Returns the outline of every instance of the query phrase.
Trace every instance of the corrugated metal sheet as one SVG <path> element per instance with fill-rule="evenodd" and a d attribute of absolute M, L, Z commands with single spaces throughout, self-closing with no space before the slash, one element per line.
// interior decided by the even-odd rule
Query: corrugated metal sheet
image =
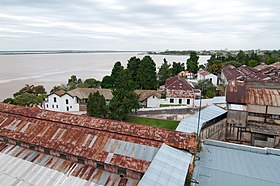
<path fill-rule="evenodd" d="M 242 82 L 238 81 L 234 81 L 228 85 L 227 88 L 226 99 L 228 103 L 244 104 L 259 105 L 277 106 L 278 108 L 280 105 L 280 92 L 279 83 L 273 83 L 253 81 L 248 81 Z"/>
<path fill-rule="evenodd" d="M 121 178 L 120 175 L 82 164 L 76 163 L 71 162 L 71 161 L 59 158 L 17 146 L 9 144 L 0 144 L 0 150 L 1 148 L 0 157 L 0 171 L 1 173 L 1 168 L 7 165 L 14 169 L 10 171 L 22 171 L 16 169 L 21 168 L 21 164 L 27 164 L 25 163 L 21 163 L 25 161 L 31 162 L 27 165 L 35 169 L 43 170 L 47 172 L 52 172 L 57 175 L 57 178 L 59 178 L 67 183 L 66 185 L 72 182 L 74 183 L 78 181 L 82 184 L 86 184 L 109 185 L 117 185 L 124 179 L 130 182 L 130 185 L 137 185 L 139 180 L 127 177 L 125 178 Z M 34 180 L 36 183 L 36 185 L 43 185 L 44 181 L 49 184 L 47 185 L 56 184 L 56 180 L 50 181 L 54 178 L 49 179 L 45 178 L 44 174 L 40 173 L 36 178 L 36 174 L 32 177 L 20 178 L 31 184 L 33 180 L 28 180 L 29 178 Z M 6 161 L 8 162 L 1 161 L 2 156 L 8 159 L 13 159 L 13 161 Z M 15 176 L 11 172 L 7 172 L 7 176 L 11 177 Z M 65 177 L 72 177 L 69 181 L 65 180 L 64 176 Z M 14 156 L 16 158 L 10 158 Z M 24 174 L 25 168 L 22 174 Z"/>
<path fill-rule="evenodd" d="M 208 122 L 226 113 L 227 111 L 219 107 L 214 105 L 211 105 L 201 110 L 200 120 L 199 125 L 199 132 L 202 127 L 203 127 L 204 123 Z M 191 115 L 181 120 L 181 121 L 178 126 L 177 125 L 176 131 L 180 131 L 188 133 L 197 132 L 198 122 L 198 117 L 199 113 L 198 112 L 193 115 Z"/>
<path fill-rule="evenodd" d="M 110 120 L 106 119 L 96 118 L 85 116 L 80 116 L 67 113 L 56 112 L 44 110 L 33 110 L 32 108 L 17 106 L 1 103 L 0 104 L 0 112 L 5 113 L 13 114 L 12 117 L 15 115 L 25 116 L 24 120 L 28 121 L 31 120 L 37 123 L 42 121 L 49 122 L 54 121 L 55 125 L 60 124 L 64 124 L 63 126 L 67 128 L 79 126 L 81 130 L 85 130 L 94 129 L 95 132 L 99 131 L 105 135 L 114 135 L 112 136 L 123 135 L 120 139 L 126 141 L 132 140 L 138 143 L 143 144 L 138 141 L 149 141 L 150 145 L 158 147 L 163 142 L 171 146 L 177 147 L 182 149 L 191 150 L 195 149 L 196 143 L 195 136 L 194 134 L 190 134 L 158 128 L 124 122 Z M 75 136 L 69 135 L 68 138 L 71 137 L 72 138 Z M 26 122 L 23 126 L 27 126 Z M 58 129 L 54 129 L 54 133 L 55 131 Z"/>
<path fill-rule="evenodd" d="M 280 150 L 265 148 L 260 148 L 223 142 L 207 140 L 204 144 L 202 152 L 198 156 L 201 158 L 195 162 L 195 167 L 193 175 L 193 179 L 197 180 L 200 183 L 198 184 L 193 183 L 192 185 L 206 186 L 225 186 L 223 185 L 232 186 L 240 185 L 267 186 L 271 186 L 280 185 L 280 179 L 279 175 L 280 169 Z"/>
<path fill-rule="evenodd" d="M 107 132 L 95 130 L 77 126 L 65 125 L 66 124 L 52 122 L 19 116 L 0 113 L 0 121 L 2 121 L 0 127 L 0 135 L 17 141 L 24 142 L 38 146 L 73 155 L 83 157 L 87 159 L 103 162 L 105 162 L 110 153 L 114 153 L 108 164 L 129 169 L 135 171 L 144 173 L 149 165 L 161 143 L 161 142 L 143 139 Z M 146 156 L 143 156 L 145 152 Z"/>
<path fill-rule="evenodd" d="M 188 171 L 189 166 L 192 158 L 192 154 L 184 152 L 184 151 L 176 149 L 167 145 L 163 144 L 155 157 L 147 171 L 142 178 L 139 183 L 139 186 L 164 186 L 162 185 L 171 186 L 183 186 L 185 185 L 185 181 Z"/>

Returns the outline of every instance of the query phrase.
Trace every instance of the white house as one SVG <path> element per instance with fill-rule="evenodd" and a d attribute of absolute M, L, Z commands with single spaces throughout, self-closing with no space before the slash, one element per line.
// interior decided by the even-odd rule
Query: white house
<path fill-rule="evenodd" d="M 70 95 L 66 93 L 62 95 L 61 96 L 55 93 L 50 95 L 49 95 L 47 99 L 47 102 L 44 103 L 44 108 L 48 110 L 59 111 L 65 112 L 70 111 L 68 112 L 75 111 L 79 111 L 79 105 L 77 102 L 77 98 Z"/>
<path fill-rule="evenodd" d="M 160 104 L 161 92 L 156 90 L 136 90 L 135 93 L 139 95 L 139 103 L 141 107 L 152 108 L 156 108 L 160 107 Z"/>
<path fill-rule="evenodd" d="M 217 85 L 218 83 L 218 77 L 215 75 L 205 70 L 201 69 L 200 69 L 197 74 L 197 79 L 198 81 L 205 80 L 209 80 L 211 81 L 213 85 Z"/>
<path fill-rule="evenodd" d="M 178 76 L 174 76 L 167 79 L 165 84 L 166 98 L 167 99 L 161 99 L 161 100 L 160 104 L 171 105 L 185 105 L 191 107 L 193 107 L 195 95 L 195 90 L 193 86 L 189 83 L 187 82 L 186 78 L 183 78 Z"/>
<path fill-rule="evenodd" d="M 70 112 L 87 111 L 86 107 L 88 99 L 90 93 L 94 93 L 98 91 L 98 92 L 104 96 L 107 103 L 109 103 L 112 98 L 113 98 L 112 91 L 109 89 L 104 89 L 84 88 L 77 88 L 75 89 L 67 92 L 63 91 L 59 91 L 49 95 L 48 96 L 44 103 L 44 108 L 47 110 L 57 111 L 64 112 Z M 139 102 L 140 106 L 145 107 L 152 108 L 156 108 L 160 106 L 160 101 L 161 93 L 160 91 L 152 90 L 136 90 L 135 93 L 139 95 Z"/>

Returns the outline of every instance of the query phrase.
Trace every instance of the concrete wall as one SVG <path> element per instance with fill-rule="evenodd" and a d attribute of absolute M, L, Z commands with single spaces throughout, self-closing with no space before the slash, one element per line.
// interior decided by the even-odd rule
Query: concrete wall
<path fill-rule="evenodd" d="M 49 95 L 46 102 L 44 104 L 44 108 L 47 110 L 58 111 L 62 112 L 73 111 L 79 111 L 79 105 L 77 102 L 76 98 L 74 98 L 66 94 L 62 96 L 61 97 L 55 94 L 51 94 L 53 95 Z M 66 101 L 66 100 L 68 100 L 68 105 Z M 55 101 L 56 98 L 56 103 Z"/>
<path fill-rule="evenodd" d="M 213 99 L 202 99 L 201 102 L 201 106 L 203 107 L 213 104 Z M 194 101 L 194 105 L 195 107 L 199 107 L 200 105 L 200 99 L 195 99 Z"/>
<path fill-rule="evenodd" d="M 200 136 L 202 140 L 208 139 L 219 140 L 224 140 L 226 135 L 226 118 L 216 123 L 209 126 L 204 127 L 202 128 Z"/>
<path fill-rule="evenodd" d="M 229 110 L 227 116 L 227 123 L 230 124 L 236 125 L 240 127 L 245 127 L 247 123 L 247 120 L 248 112 L 244 111 L 245 112 L 241 111 Z"/>
<path fill-rule="evenodd" d="M 194 101 L 194 99 L 192 98 L 168 98 L 164 99 L 160 99 L 160 104 L 172 105 L 176 105 L 180 104 L 185 105 L 192 107 L 193 107 Z M 170 100 L 173 99 L 173 102 Z M 188 105 L 188 101 L 189 99 L 189 103 Z M 181 104 L 180 102 L 181 99 Z"/>
<path fill-rule="evenodd" d="M 160 105 L 160 99 L 158 97 L 154 96 L 149 96 L 151 97 L 147 98 L 147 107 L 150 108 L 158 108 Z"/>

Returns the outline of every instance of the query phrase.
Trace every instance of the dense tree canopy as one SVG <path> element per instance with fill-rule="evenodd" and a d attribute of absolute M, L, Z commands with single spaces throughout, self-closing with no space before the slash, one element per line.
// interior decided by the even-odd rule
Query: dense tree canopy
<path fill-rule="evenodd" d="M 114 88 L 116 84 L 116 80 L 119 76 L 120 74 L 124 69 L 125 68 L 121 65 L 121 61 L 120 63 L 119 61 L 115 63 L 111 72 L 111 75 L 110 76 L 106 76 L 102 79 L 101 86 L 103 88 Z"/>
<path fill-rule="evenodd" d="M 160 86 L 165 84 L 166 78 L 167 80 L 170 76 L 171 78 L 172 72 L 171 70 L 173 70 L 169 67 L 171 67 L 170 63 L 169 65 L 167 61 L 164 57 L 164 61 L 163 63 L 159 69 L 158 76 L 158 81 Z"/>
<path fill-rule="evenodd" d="M 119 76 L 117 80 L 115 88 L 114 88 L 112 93 L 113 97 L 109 104 L 109 118 L 122 121 L 126 119 L 128 115 L 134 111 L 137 111 L 139 108 L 138 96 L 134 91 L 134 83 L 131 78 L 130 76 L 131 76 L 127 69 L 123 71 L 122 71 Z"/>
<path fill-rule="evenodd" d="M 200 89 L 202 92 L 202 96 L 204 96 L 204 98 L 214 98 L 212 97 L 216 96 L 216 88 L 212 83 L 210 80 L 203 80 L 199 81 L 197 85 L 195 87 L 196 89 Z"/>
<path fill-rule="evenodd" d="M 102 118 L 106 118 L 107 116 L 107 110 L 106 101 L 103 95 L 101 95 L 98 91 L 94 93 L 92 95 L 92 92 L 89 96 L 87 104 L 87 115 Z"/>
<path fill-rule="evenodd" d="M 46 94 L 46 91 L 43 85 L 37 85 L 37 86 L 26 84 L 23 88 L 18 91 L 19 92 L 14 93 L 14 97 L 15 97 L 24 93 L 28 93 L 38 95 L 42 94 Z"/>
<path fill-rule="evenodd" d="M 139 68 L 136 79 L 136 84 L 137 88 L 147 90 L 152 90 L 157 88 L 157 80 L 156 69 L 156 65 L 152 58 L 150 56 L 146 56 L 140 61 Z"/>
<path fill-rule="evenodd" d="M 93 78 L 88 78 L 90 79 L 86 79 L 83 84 L 85 84 L 83 85 L 87 88 L 99 88 L 100 86 L 100 81 L 97 80 Z"/>
<path fill-rule="evenodd" d="M 187 61 L 187 70 L 191 72 L 196 74 L 198 70 L 198 61 L 199 57 L 195 51 L 193 51 L 190 53 L 190 57 Z"/>
<path fill-rule="evenodd" d="M 173 62 L 171 70 L 172 77 L 173 76 L 179 75 L 177 74 L 180 73 L 180 72 L 185 70 L 185 64 L 183 63 L 177 62 Z"/>
<path fill-rule="evenodd" d="M 131 57 L 128 61 L 127 65 L 127 69 L 131 75 L 132 80 L 133 80 L 135 83 L 137 79 L 136 78 L 139 71 L 140 59 L 136 57 Z"/>

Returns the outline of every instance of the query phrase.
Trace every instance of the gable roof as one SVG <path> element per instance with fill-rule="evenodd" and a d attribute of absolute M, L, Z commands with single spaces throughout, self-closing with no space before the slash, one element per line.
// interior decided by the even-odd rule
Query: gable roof
<path fill-rule="evenodd" d="M 198 73 L 205 77 L 206 76 L 210 74 L 211 74 L 211 73 L 203 69 L 199 69 Z"/>
<path fill-rule="evenodd" d="M 106 89 L 90 88 L 77 88 L 67 92 L 70 95 L 74 97 L 78 97 L 80 99 L 87 99 L 89 97 L 90 93 L 93 93 L 98 92 L 104 96 L 106 100 L 111 100 L 113 97 L 111 89 Z"/>
<path fill-rule="evenodd" d="M 182 78 L 178 76 L 173 76 L 175 77 L 171 77 L 167 79 L 165 84 L 165 88 L 171 90 L 178 90 L 193 91 L 194 89 L 191 84 L 189 84 L 185 78 Z"/>
<path fill-rule="evenodd" d="M 280 106 L 280 87 L 279 83 L 271 82 L 246 81 L 233 81 L 227 86 L 226 93 L 226 101 L 229 103 L 245 104 L 260 105 L 276 106 Z"/>
<path fill-rule="evenodd" d="M 139 101 L 143 101 L 148 98 L 152 96 L 155 96 L 160 99 L 161 97 L 161 91 L 153 90 L 135 90 L 135 93 L 139 95 Z"/>

